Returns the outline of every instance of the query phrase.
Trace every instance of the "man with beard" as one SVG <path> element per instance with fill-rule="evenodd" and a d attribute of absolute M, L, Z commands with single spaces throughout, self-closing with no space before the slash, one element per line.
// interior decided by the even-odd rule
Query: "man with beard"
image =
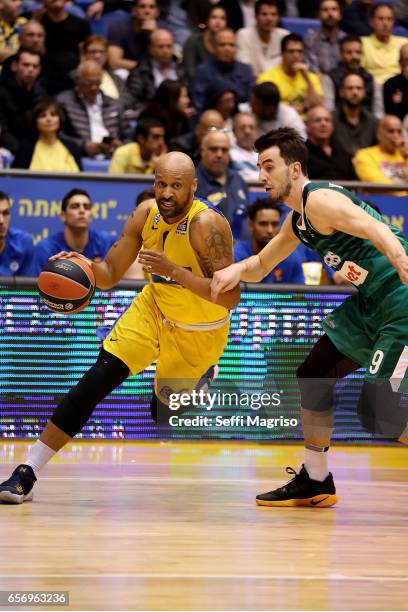
<path fill-rule="evenodd" d="M 338 0 L 321 0 L 318 15 L 321 24 L 319 29 L 309 30 L 304 40 L 306 53 L 306 60 L 312 72 L 325 74 L 337 67 L 339 59 L 339 42 L 347 35 L 339 27 L 339 23 L 341 19 L 341 10 Z"/>
<path fill-rule="evenodd" d="M 195 198 L 197 183 L 194 166 L 190 158 L 180 152 L 172 152 L 162 157 L 155 168 L 155 199 L 142 202 L 132 213 L 126 222 L 122 236 L 113 246 L 102 263 L 95 263 L 76 253 L 59 252 L 52 259 L 75 256 L 86 260 L 92 266 L 98 288 L 109 289 L 115 285 L 138 256 L 151 281 L 136 297 L 105 339 L 97 361 L 72 390 L 62 399 L 40 437 L 30 451 L 26 462 L 15 469 L 10 479 L 0 485 L 0 501 L 19 503 L 32 499 L 32 490 L 40 469 L 69 441 L 83 428 L 98 403 L 131 375 L 138 374 L 157 359 L 154 393 L 151 405 L 152 418 L 156 421 L 169 423 L 169 398 L 173 393 L 190 392 L 205 382 L 212 380 L 215 365 L 223 352 L 228 337 L 230 310 L 238 304 L 240 294 L 239 287 L 223 294 L 217 304 L 211 301 L 210 285 L 214 272 L 233 262 L 231 230 L 225 217 L 207 203 Z"/>
<path fill-rule="evenodd" d="M 241 282 L 258 282 L 293 251 L 302 242 L 320 255 L 329 266 L 355 285 L 358 291 L 327 316 L 322 325 L 324 332 L 296 373 L 300 390 L 302 424 L 305 440 L 304 464 L 298 473 L 291 467 L 286 470 L 293 477 L 285 486 L 257 496 L 257 504 L 270 507 L 288 506 L 327 507 L 336 504 L 338 500 L 332 474 L 328 470 L 328 453 L 333 426 L 334 387 L 337 379 L 342 378 L 362 367 L 367 368 L 359 408 L 362 422 L 367 430 L 408 444 L 408 410 L 400 402 L 400 392 L 405 391 L 408 380 L 407 373 L 408 320 L 406 307 L 408 288 L 408 241 L 398 228 L 388 223 L 370 206 L 342 187 L 329 182 L 321 183 L 309 181 L 307 167 L 307 149 L 304 142 L 292 128 L 284 128 L 267 134 L 254 143 L 259 154 L 260 179 L 269 197 L 282 200 L 292 209 L 279 232 L 260 253 L 215 273 L 212 283 L 212 296 L 217 302 L 223 291 L 229 292 Z"/>
<path fill-rule="evenodd" d="M 358 74 L 351 73 L 342 78 L 340 85 L 340 103 L 333 115 L 335 130 L 333 136 L 335 147 L 338 145 L 352 157 L 353 157 L 358 149 L 371 146 L 376 144 L 376 137 L 377 121 L 373 115 L 364 107 L 363 102 L 365 95 L 365 87 L 363 78 Z"/>

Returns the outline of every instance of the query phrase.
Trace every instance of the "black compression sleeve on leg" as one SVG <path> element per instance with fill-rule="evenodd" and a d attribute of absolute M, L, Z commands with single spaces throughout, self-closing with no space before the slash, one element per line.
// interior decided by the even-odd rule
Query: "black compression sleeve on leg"
<path fill-rule="evenodd" d="M 297 370 L 297 376 L 301 394 L 303 408 L 314 411 L 325 411 L 330 409 L 333 404 L 333 390 L 337 380 L 346 376 L 360 367 L 359 365 L 343 354 L 338 350 L 328 336 L 324 334 L 315 345 L 312 350 Z"/>
<path fill-rule="evenodd" d="M 75 436 L 84 426 L 90 417 L 97 404 L 107 396 L 129 376 L 129 368 L 118 358 L 102 348 L 96 362 L 85 374 L 75 387 L 71 389 L 58 405 L 51 418 L 51 422 L 71 437 Z"/>

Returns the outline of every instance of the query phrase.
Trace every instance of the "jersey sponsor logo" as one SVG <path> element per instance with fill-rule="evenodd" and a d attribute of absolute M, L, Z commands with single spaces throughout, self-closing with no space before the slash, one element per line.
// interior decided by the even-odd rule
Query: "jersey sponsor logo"
<path fill-rule="evenodd" d="M 324 257 L 324 261 L 328 266 L 333 267 L 338 266 L 341 262 L 341 257 L 334 253 L 330 251 L 326 253 Z"/>
<path fill-rule="evenodd" d="M 156 214 L 154 218 L 154 224 L 156 224 L 156 225 L 160 222 L 161 218 L 161 214 L 159 212 L 157 213 Z"/>
<path fill-rule="evenodd" d="M 339 271 L 344 277 L 355 285 L 360 285 L 364 283 L 368 275 L 368 270 L 365 269 L 359 266 L 355 263 L 350 261 L 345 261 L 343 265 Z"/>
<path fill-rule="evenodd" d="M 187 231 L 188 219 L 184 219 L 177 227 L 175 233 L 177 235 L 186 235 Z"/>

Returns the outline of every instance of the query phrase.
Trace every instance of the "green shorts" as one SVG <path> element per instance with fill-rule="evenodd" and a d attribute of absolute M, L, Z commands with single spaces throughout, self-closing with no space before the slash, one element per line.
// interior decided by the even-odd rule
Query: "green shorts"
<path fill-rule="evenodd" d="M 408 285 L 399 285 L 388 293 L 382 292 L 376 299 L 364 297 L 359 293 L 348 298 L 325 319 L 322 324 L 324 330 L 339 351 L 366 369 L 366 376 L 369 381 L 385 379 L 390 380 L 393 391 L 407 392 L 408 388 Z"/>

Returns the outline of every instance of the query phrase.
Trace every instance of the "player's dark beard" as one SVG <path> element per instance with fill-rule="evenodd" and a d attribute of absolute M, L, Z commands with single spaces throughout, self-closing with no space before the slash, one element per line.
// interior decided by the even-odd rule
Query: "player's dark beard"
<path fill-rule="evenodd" d="M 287 181 L 286 183 L 278 194 L 276 198 L 278 200 L 283 200 L 288 196 L 289 196 L 292 186 L 290 179 L 290 172 L 288 167 L 287 169 L 287 173 L 286 177 Z"/>

